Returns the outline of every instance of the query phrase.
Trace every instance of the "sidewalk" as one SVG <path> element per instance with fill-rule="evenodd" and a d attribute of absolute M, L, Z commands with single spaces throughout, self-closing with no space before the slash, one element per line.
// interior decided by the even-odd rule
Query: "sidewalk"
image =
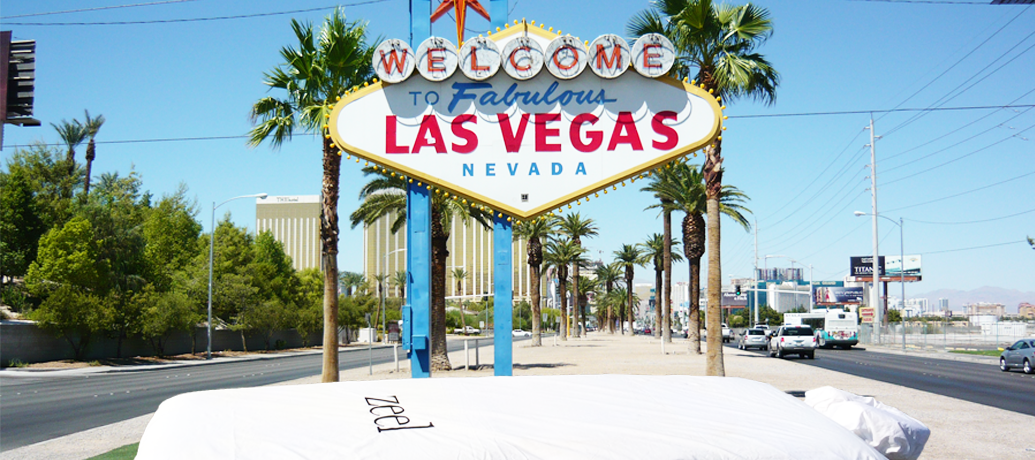
<path fill-rule="evenodd" d="M 1035 459 L 1035 443 L 1030 434 L 1035 418 L 999 409 L 885 383 L 799 364 L 792 360 L 771 359 L 758 354 L 728 348 L 724 350 L 726 376 L 746 378 L 767 383 L 778 389 L 800 397 L 804 391 L 828 385 L 861 395 L 872 396 L 884 403 L 895 407 L 925 423 L 933 432 L 921 459 L 1005 458 Z M 514 348 L 514 375 L 619 374 L 663 375 L 705 375 L 705 356 L 688 354 L 687 341 L 680 339 L 665 345 L 666 354 L 662 354 L 660 341 L 645 336 L 614 336 L 604 333 L 594 333 L 587 339 L 554 342 L 553 338 L 544 338 L 543 347 L 531 348 L 528 342 L 518 342 Z M 0 459 L 84 459 L 139 440 L 150 414 L 135 419 L 83 432 L 3 453 Z M 455 371 L 435 374 L 435 378 L 492 377 L 492 348 L 487 346 L 480 351 L 482 368 L 463 371 L 464 351 L 450 353 L 450 359 Z M 375 365 L 371 376 L 366 368 L 341 371 L 341 381 L 410 378 L 408 361 L 402 361 L 398 373 L 393 363 Z M 319 383 L 319 375 L 279 384 L 286 385 Z"/>

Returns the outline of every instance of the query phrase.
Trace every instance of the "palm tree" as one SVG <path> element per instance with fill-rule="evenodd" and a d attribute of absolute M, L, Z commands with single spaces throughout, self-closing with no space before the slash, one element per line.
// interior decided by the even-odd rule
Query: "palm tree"
<path fill-rule="evenodd" d="M 85 127 L 78 121 L 74 119 L 70 122 L 63 119 L 58 125 L 51 123 L 51 125 L 57 132 L 63 143 L 67 146 L 66 160 L 68 176 L 73 176 L 75 172 L 75 148 L 81 144 L 86 138 L 88 133 Z M 67 199 L 72 196 L 71 183 L 69 183 L 68 187 L 62 191 Z M 85 181 L 89 182 L 89 175 Z"/>
<path fill-rule="evenodd" d="M 690 322 L 688 336 L 693 351 L 700 354 L 699 315 L 700 280 L 700 259 L 705 254 L 706 238 L 706 228 L 704 216 L 706 212 L 706 195 L 704 177 L 696 165 L 678 164 L 674 169 L 677 173 L 678 180 L 668 184 L 664 191 L 672 200 L 671 209 L 685 213 L 682 223 L 682 232 L 684 244 L 684 253 L 689 261 L 690 291 Z M 720 213 L 729 217 L 746 229 L 750 229 L 750 225 L 744 213 L 751 213 L 743 204 L 749 198 L 736 187 L 725 185 L 720 198 Z"/>
<path fill-rule="evenodd" d="M 432 194 L 431 215 L 432 262 L 431 267 L 431 371 L 452 371 L 446 348 L 446 324 L 445 303 L 446 281 L 446 259 L 449 254 L 447 246 L 453 219 L 460 219 L 467 225 L 472 219 L 487 228 L 491 227 L 492 213 L 451 195 L 448 199 L 443 193 Z M 375 167 L 367 167 L 362 170 L 365 176 L 374 176 L 360 191 L 361 205 L 349 216 L 353 229 L 360 224 L 370 225 L 384 216 L 395 215 L 390 227 L 393 232 L 401 230 L 406 222 L 407 181 L 401 176 Z"/>
<path fill-rule="evenodd" d="M 668 329 L 670 333 L 664 334 L 659 331 L 654 332 L 654 336 L 664 339 L 666 335 L 671 339 L 670 328 L 670 313 L 668 309 L 663 309 L 659 294 L 662 294 L 662 277 L 664 270 L 664 265 L 666 242 L 664 235 L 655 233 L 649 237 L 645 242 L 640 244 L 645 258 L 653 263 L 655 274 L 655 324 L 657 329 Z M 681 263 L 682 257 L 677 253 L 670 255 L 670 259 Z M 671 246 L 677 246 L 680 244 L 678 240 L 670 241 Z"/>
<path fill-rule="evenodd" d="M 581 317 L 583 321 L 582 325 L 585 333 L 588 337 L 588 329 L 585 329 L 585 318 L 588 310 L 589 298 L 592 293 L 595 301 L 598 298 L 601 285 L 600 281 L 595 278 L 589 278 L 581 275 L 577 280 L 577 291 L 579 294 L 577 298 L 577 310 L 580 310 Z M 599 315 L 598 322 L 599 324 Z"/>
<path fill-rule="evenodd" d="M 88 196 L 90 188 L 92 163 L 96 156 L 95 143 L 95 138 L 100 128 L 106 120 L 103 115 L 98 115 L 97 117 L 91 118 L 88 111 L 84 110 L 85 114 L 85 120 L 83 127 L 89 139 L 88 145 L 85 157 L 86 161 L 86 174 L 84 186 L 84 196 Z"/>
<path fill-rule="evenodd" d="M 355 290 L 359 288 L 365 281 L 365 276 L 361 273 L 346 271 L 339 274 L 339 282 L 344 295 L 347 297 L 353 295 Z"/>
<path fill-rule="evenodd" d="M 541 335 L 541 274 L 543 259 L 543 241 L 551 236 L 554 231 L 554 219 L 537 218 L 530 221 L 524 222 L 514 227 L 513 238 L 526 240 L 528 264 L 530 268 L 530 288 L 532 319 L 532 347 L 542 346 Z"/>
<path fill-rule="evenodd" d="M 407 274 L 405 270 L 401 270 L 396 272 L 392 280 L 398 290 L 399 296 L 401 299 L 405 299 L 406 286 L 408 282 L 408 278 Z"/>
<path fill-rule="evenodd" d="M 374 317 L 374 327 L 376 331 L 377 324 L 381 324 L 381 309 L 380 307 L 386 294 L 387 285 L 389 278 L 387 274 L 377 274 L 372 276 L 372 279 L 367 281 L 372 285 L 376 283 L 377 291 L 376 289 L 377 299 L 377 310 Z"/>
<path fill-rule="evenodd" d="M 627 244 L 623 244 L 619 250 L 614 251 L 615 261 L 624 271 L 624 275 L 627 299 L 627 307 L 626 311 L 631 333 L 635 320 L 633 302 L 633 282 L 635 266 L 643 266 L 646 261 L 640 249 L 635 245 Z"/>
<path fill-rule="evenodd" d="M 605 296 L 610 295 L 613 290 L 615 282 L 619 281 L 623 276 L 621 268 L 615 263 L 602 265 L 596 269 L 596 274 L 597 278 L 604 285 L 605 291 Z M 605 315 L 608 329 L 610 333 L 614 334 L 614 320 L 613 311 L 611 308 L 612 304 L 608 303 Z"/>
<path fill-rule="evenodd" d="M 366 24 L 346 21 L 344 10 L 339 8 L 326 18 L 318 36 L 311 23 L 292 20 L 292 28 L 298 42 L 296 46 L 286 46 L 279 51 L 283 62 L 264 75 L 264 83 L 272 89 L 285 91 L 285 98 L 265 97 L 256 102 L 251 110 L 252 121 L 259 123 L 250 131 L 248 144 L 254 147 L 267 140 L 277 149 L 298 130 L 323 137 L 322 148 L 322 208 L 320 229 L 322 260 L 324 271 L 324 325 L 322 382 L 339 381 L 337 340 L 338 298 L 336 286 L 338 279 L 337 257 L 338 249 L 338 205 L 341 153 L 330 139 L 326 122 L 329 117 L 336 99 L 350 88 L 361 84 L 370 78 L 373 48 L 366 46 Z"/>
<path fill-rule="evenodd" d="M 651 9 L 636 15 L 629 23 L 629 31 L 636 35 L 653 32 L 662 33 L 671 40 L 676 48 L 678 66 L 673 67 L 677 76 L 686 77 L 692 68 L 696 69 L 694 80 L 700 83 L 702 88 L 713 92 L 720 99 L 728 102 L 741 97 L 749 97 L 769 105 L 774 103 L 780 78 L 778 73 L 758 50 L 774 32 L 768 9 L 749 4 L 740 6 L 716 5 L 710 0 L 656 0 Z M 708 335 L 707 375 L 725 376 L 720 337 L 721 268 L 720 247 L 720 203 L 722 191 L 722 144 L 720 135 L 705 149 L 706 159 L 703 169 L 706 185 L 708 276 L 708 330 L 713 332 Z"/>
<path fill-rule="evenodd" d="M 582 260 L 582 255 L 585 250 L 566 237 L 547 242 L 544 258 L 544 262 L 557 270 L 557 276 L 559 283 L 559 294 L 561 317 L 561 328 L 559 332 L 561 340 L 567 340 L 568 330 L 568 316 L 567 312 L 568 298 L 569 264 L 578 265 Z M 578 297 L 573 297 L 574 302 Z"/>
<path fill-rule="evenodd" d="M 560 233 L 568 236 L 576 246 L 581 247 L 581 237 L 585 236 L 590 237 L 598 235 L 597 229 L 594 223 L 593 219 L 583 219 L 579 212 L 570 213 L 558 219 L 557 225 Z M 573 265 L 573 279 L 578 279 L 580 275 L 579 264 Z M 579 299 L 578 283 L 572 283 L 575 287 L 575 291 L 573 295 L 575 299 Z M 580 313 L 576 307 L 574 322 L 580 324 Z M 580 328 L 576 327 L 574 337 L 580 337 Z M 585 330 L 585 318 L 581 319 L 582 330 Z"/>
<path fill-rule="evenodd" d="M 651 176 L 650 183 L 645 187 L 641 188 L 641 191 L 652 192 L 660 202 L 647 208 L 661 208 L 663 220 L 663 230 L 664 248 L 662 256 L 662 270 L 664 279 L 662 288 L 658 292 L 662 301 L 658 306 L 663 317 L 663 331 L 661 336 L 664 341 L 671 343 L 671 330 L 668 324 L 671 316 L 672 286 L 672 263 L 673 259 L 671 225 L 671 207 L 672 199 L 665 192 L 668 185 L 676 180 L 675 171 L 670 163 L 667 167 L 659 168 Z"/>
<path fill-rule="evenodd" d="M 468 272 L 463 268 L 454 268 L 451 272 L 456 284 L 455 293 L 461 296 L 463 296 L 462 283 L 468 276 Z M 460 306 L 460 314 L 462 329 L 465 336 L 468 335 L 465 320 L 465 313 L 463 307 L 463 299 L 461 298 L 458 302 Z"/>

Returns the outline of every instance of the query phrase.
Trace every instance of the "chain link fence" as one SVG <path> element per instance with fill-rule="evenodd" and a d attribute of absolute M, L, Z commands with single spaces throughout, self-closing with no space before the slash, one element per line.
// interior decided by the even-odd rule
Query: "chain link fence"
<path fill-rule="evenodd" d="M 903 324 L 893 324 L 879 328 L 877 332 L 872 325 L 866 324 L 860 325 L 860 344 L 874 344 L 892 347 L 903 347 L 903 342 L 906 349 L 980 350 L 990 350 L 1009 346 L 1019 339 L 1035 337 L 1035 322 L 1003 322 L 980 325 L 963 325 L 946 322 L 907 322 L 903 328 Z"/>

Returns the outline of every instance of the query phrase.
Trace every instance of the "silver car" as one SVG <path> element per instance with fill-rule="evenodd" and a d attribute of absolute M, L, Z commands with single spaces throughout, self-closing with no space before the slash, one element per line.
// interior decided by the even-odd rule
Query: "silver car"
<path fill-rule="evenodd" d="M 766 334 L 766 330 L 758 328 L 754 328 L 745 330 L 739 341 L 738 346 L 739 349 L 744 350 L 751 348 L 757 348 L 761 350 L 765 350 L 768 349 L 768 344 Z"/>
<path fill-rule="evenodd" d="M 1003 349 L 1000 358 L 1000 370 L 1006 372 L 1013 368 L 1021 368 L 1025 374 L 1030 374 L 1035 373 L 1035 339 L 1023 339 L 1018 341 L 1009 347 Z"/>

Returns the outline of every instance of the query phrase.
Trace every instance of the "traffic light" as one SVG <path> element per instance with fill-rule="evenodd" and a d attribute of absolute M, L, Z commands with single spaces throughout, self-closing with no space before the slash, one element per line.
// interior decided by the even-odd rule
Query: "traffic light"
<path fill-rule="evenodd" d="M 35 40 L 12 40 L 12 35 L 10 31 L 2 31 L 0 35 L 0 146 L 3 139 L 3 125 L 8 124 L 23 126 L 41 126 L 41 121 L 32 118 L 33 112 L 35 73 Z"/>
<path fill-rule="evenodd" d="M 742 294 L 741 285 L 737 284 L 735 286 L 734 284 L 735 291 L 735 295 L 739 296 Z"/>

